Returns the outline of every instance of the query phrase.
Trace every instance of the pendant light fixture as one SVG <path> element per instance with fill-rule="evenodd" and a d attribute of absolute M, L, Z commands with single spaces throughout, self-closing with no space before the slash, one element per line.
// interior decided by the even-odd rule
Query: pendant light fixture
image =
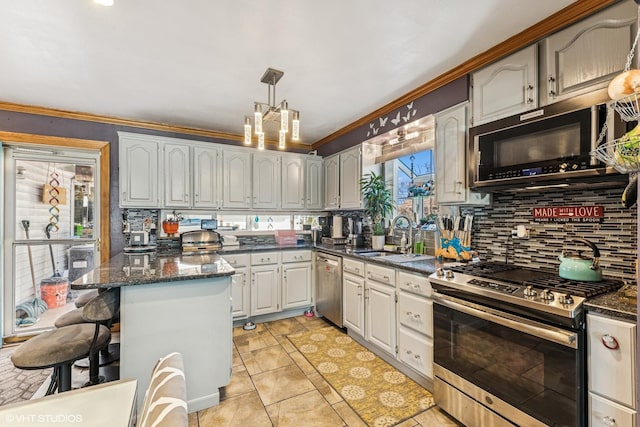
<path fill-rule="evenodd" d="M 263 122 L 272 122 L 279 123 L 278 138 L 278 149 L 285 149 L 287 135 L 291 129 L 291 140 L 296 141 L 300 140 L 300 133 L 299 112 L 295 110 L 290 109 L 286 100 L 281 101 L 278 105 L 275 104 L 276 97 L 275 88 L 277 83 L 283 75 L 284 72 L 271 68 L 267 68 L 260 81 L 268 85 L 268 102 L 254 102 L 253 133 L 252 130 L 252 122 L 250 117 L 245 117 L 244 132 L 244 145 L 251 145 L 253 134 L 257 135 L 258 149 L 264 149 L 265 131 L 265 127 Z"/>

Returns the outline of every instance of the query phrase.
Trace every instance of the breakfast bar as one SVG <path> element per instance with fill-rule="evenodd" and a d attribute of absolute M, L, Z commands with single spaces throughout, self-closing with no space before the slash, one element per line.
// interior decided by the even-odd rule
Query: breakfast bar
<path fill-rule="evenodd" d="M 77 290 L 120 287 L 121 293 L 120 320 L 120 378 L 133 378 L 138 381 L 137 402 L 140 407 L 150 380 L 150 373 L 156 361 L 161 357 L 172 352 L 181 352 L 184 359 L 187 394 L 188 411 L 192 412 L 217 405 L 220 399 L 219 388 L 228 384 L 231 375 L 232 355 L 231 276 L 235 271 L 219 254 L 159 255 L 152 253 L 120 254 L 73 282 L 70 287 Z"/>

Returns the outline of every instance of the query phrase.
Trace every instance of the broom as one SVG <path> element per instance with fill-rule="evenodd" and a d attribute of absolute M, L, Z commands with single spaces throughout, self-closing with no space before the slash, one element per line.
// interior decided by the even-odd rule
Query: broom
<path fill-rule="evenodd" d="M 20 326 L 26 326 L 35 323 L 38 319 L 39 315 L 48 309 L 48 304 L 38 296 L 38 291 L 36 285 L 35 275 L 30 244 L 28 244 L 27 248 L 31 274 L 34 297 L 33 301 L 22 303 L 16 306 L 16 311 L 21 310 L 25 313 L 26 317 L 16 319 L 16 323 Z M 26 239 L 29 240 L 29 232 L 30 220 L 22 220 L 22 225 L 25 231 Z"/>

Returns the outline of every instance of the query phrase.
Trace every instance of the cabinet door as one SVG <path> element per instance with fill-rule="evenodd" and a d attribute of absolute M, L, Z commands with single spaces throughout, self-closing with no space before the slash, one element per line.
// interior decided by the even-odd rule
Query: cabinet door
<path fill-rule="evenodd" d="M 215 209 L 220 207 L 221 181 L 221 170 L 219 162 L 219 150 L 215 148 L 195 146 L 193 150 L 193 206 L 197 208 L 213 208 Z"/>
<path fill-rule="evenodd" d="M 191 174 L 190 167 L 190 150 L 189 145 L 165 143 L 162 150 L 163 156 L 163 167 L 164 201 L 163 205 L 167 207 L 189 207 L 191 202 L 190 195 L 191 182 L 190 179 Z"/>
<path fill-rule="evenodd" d="M 598 89 L 607 87 L 612 77 L 623 71 L 636 34 L 637 6 L 633 1 L 623 1 L 611 7 L 550 36 L 543 40 L 546 68 L 546 76 L 545 105 L 554 102 Z"/>
<path fill-rule="evenodd" d="M 465 159 L 466 123 L 465 104 L 436 115 L 436 139 L 435 143 L 436 167 L 436 197 L 438 203 L 452 203 L 465 201 L 466 183 L 466 164 Z"/>
<path fill-rule="evenodd" d="M 432 339 L 428 338 L 409 329 L 400 326 L 398 338 L 398 358 L 404 363 L 410 366 L 425 376 L 431 379 L 433 378 L 433 343 Z"/>
<path fill-rule="evenodd" d="M 158 156 L 159 146 L 157 142 L 147 139 L 138 139 L 125 137 L 121 135 L 119 141 L 120 194 L 120 207 L 159 207 L 158 176 Z"/>
<path fill-rule="evenodd" d="M 280 165 L 280 156 L 276 156 L 267 154 L 254 154 L 253 159 L 253 201 L 252 206 L 259 209 L 266 208 L 274 209 L 279 207 L 281 174 Z"/>
<path fill-rule="evenodd" d="M 395 289 L 391 287 L 366 280 L 366 320 L 365 329 L 366 339 L 392 355 L 396 355 L 396 316 Z"/>
<path fill-rule="evenodd" d="M 365 284 L 363 278 L 350 274 L 343 274 L 343 323 L 345 327 L 361 336 L 364 336 L 364 288 Z"/>
<path fill-rule="evenodd" d="M 252 183 L 251 176 L 251 153 L 248 151 L 239 151 L 225 150 L 223 153 L 223 208 L 251 208 L 251 187 Z"/>
<path fill-rule="evenodd" d="M 628 408 L 603 398 L 593 393 L 589 393 L 589 427 L 614 427 L 618 426 L 633 427 L 637 427 L 637 411 Z"/>
<path fill-rule="evenodd" d="M 537 88 L 538 75 L 537 70 L 537 45 L 532 45 L 517 52 L 472 74 L 472 125 L 477 125 L 520 113 L 537 107 L 538 103 Z"/>
<path fill-rule="evenodd" d="M 628 322 L 623 322 L 600 316 L 587 314 L 587 355 L 589 386 L 589 390 L 610 399 L 630 407 L 634 407 L 636 400 L 636 324 Z"/>
<path fill-rule="evenodd" d="M 340 170 L 339 155 L 335 155 L 326 158 L 324 161 L 324 180 L 325 184 L 324 193 L 324 201 L 325 209 L 335 209 L 339 208 L 340 175 L 339 172 Z"/>
<path fill-rule="evenodd" d="M 283 264 L 282 269 L 282 309 L 287 309 L 301 307 L 306 307 L 311 305 L 311 263 L 293 263 L 291 264 Z"/>
<path fill-rule="evenodd" d="M 282 156 L 282 188 L 281 207 L 291 209 L 301 209 L 305 207 L 305 193 L 304 173 L 305 163 L 303 158 L 299 157 Z"/>
<path fill-rule="evenodd" d="M 306 164 L 305 172 L 306 202 L 305 207 L 308 209 L 323 209 L 323 185 L 324 181 L 323 172 L 323 162 L 322 158 L 307 158 L 305 162 Z"/>
<path fill-rule="evenodd" d="M 248 268 L 235 268 L 236 273 L 231 276 L 232 290 L 232 314 L 234 319 L 247 317 L 249 314 L 249 287 L 247 282 L 248 280 Z"/>
<path fill-rule="evenodd" d="M 340 165 L 339 169 L 340 181 L 339 189 L 340 201 L 340 209 L 362 208 L 362 200 L 360 182 L 362 177 L 361 164 L 361 151 L 359 146 L 340 154 Z"/>
<path fill-rule="evenodd" d="M 251 305 L 250 312 L 251 316 L 266 314 L 280 311 L 279 284 L 280 286 L 279 275 L 279 267 L 275 264 L 270 265 L 254 266 L 251 267 L 252 284 L 251 287 Z"/>

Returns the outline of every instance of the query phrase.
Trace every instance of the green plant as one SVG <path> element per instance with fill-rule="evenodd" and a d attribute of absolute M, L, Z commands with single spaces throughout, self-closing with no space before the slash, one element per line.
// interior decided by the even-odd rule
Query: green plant
<path fill-rule="evenodd" d="M 173 210 L 171 216 L 172 217 L 167 216 L 167 221 L 170 222 L 179 222 L 183 220 L 184 219 L 181 213 L 177 212 L 175 211 L 177 210 Z"/>
<path fill-rule="evenodd" d="M 384 228 L 382 222 L 386 215 L 392 213 L 394 206 L 393 200 L 391 192 L 387 188 L 383 176 L 371 172 L 361 179 L 360 183 L 365 206 L 364 212 L 372 218 L 373 224 L 373 235 L 384 235 Z"/>

